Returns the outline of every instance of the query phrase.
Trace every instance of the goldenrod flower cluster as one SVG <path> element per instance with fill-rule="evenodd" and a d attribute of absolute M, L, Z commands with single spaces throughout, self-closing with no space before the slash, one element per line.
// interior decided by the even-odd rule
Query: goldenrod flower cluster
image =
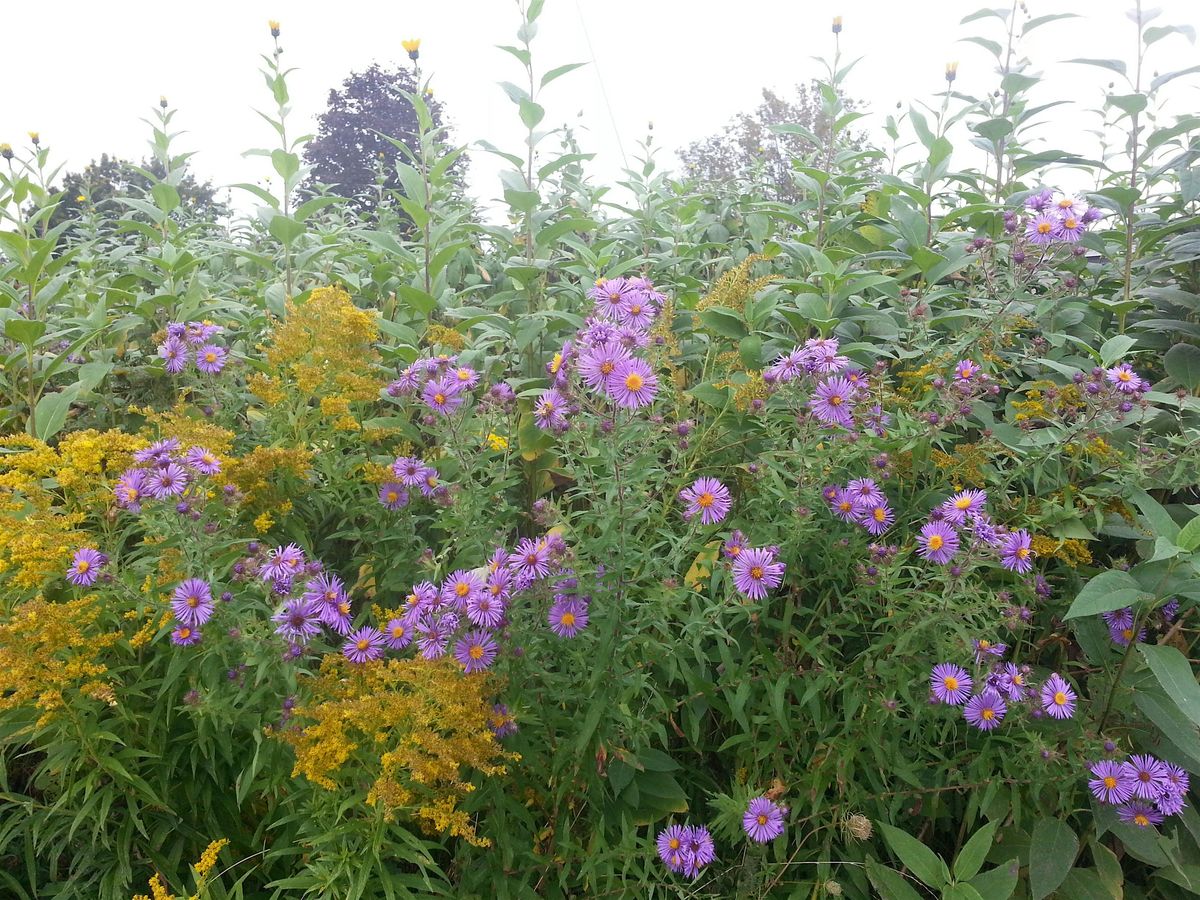
<path fill-rule="evenodd" d="M 719 306 L 740 312 L 744 310 L 746 302 L 762 289 L 780 277 L 773 274 L 754 279 L 750 278 L 750 271 L 755 263 L 769 259 L 764 254 L 751 254 L 740 263 L 723 273 L 707 295 L 697 305 L 697 310 L 704 310 L 714 306 Z"/>
<path fill-rule="evenodd" d="M 466 339 L 464 335 L 452 328 L 436 323 L 432 323 L 427 327 L 424 337 L 424 342 L 431 347 L 438 345 L 450 348 L 456 351 L 461 351 L 466 345 Z"/>
<path fill-rule="evenodd" d="M 355 666 L 338 653 L 325 657 L 319 673 L 308 684 L 310 702 L 294 710 L 297 720 L 308 724 L 276 733 L 296 750 L 294 773 L 330 790 L 337 788 L 340 780 L 353 785 L 368 772 L 374 779 L 366 797 L 368 805 L 382 805 L 389 815 L 403 813 L 414 816 L 432 832 L 447 832 L 480 846 L 485 844 L 458 803 L 474 788 L 460 773 L 464 766 L 490 776 L 505 772 L 503 762 L 512 757 L 499 747 L 488 724 L 492 709 L 485 701 L 486 679 L 463 675 L 461 669 L 451 660 L 392 659 Z"/>
<path fill-rule="evenodd" d="M 334 429 L 355 431 L 361 428 L 352 413 L 352 403 L 376 400 L 383 385 L 379 372 L 380 358 L 374 346 L 379 334 L 374 314 L 355 307 L 348 294 L 340 288 L 324 287 L 313 291 L 302 305 L 288 300 L 285 318 L 275 325 L 262 348 L 271 371 L 253 375 L 248 382 L 249 389 L 267 405 L 281 404 L 288 396 L 306 406 L 315 399 L 323 418 L 331 419 Z"/>

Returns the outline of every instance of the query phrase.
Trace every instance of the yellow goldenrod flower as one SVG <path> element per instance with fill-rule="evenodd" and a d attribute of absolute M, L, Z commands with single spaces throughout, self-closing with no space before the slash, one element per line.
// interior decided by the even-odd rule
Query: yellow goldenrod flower
<path fill-rule="evenodd" d="M 402 46 L 411 60 L 416 61 L 419 56 L 419 48 L 421 43 L 421 39 L 410 39 L 402 41 Z"/>
<path fill-rule="evenodd" d="M 493 433 L 489 433 L 486 438 L 487 445 L 494 451 L 502 451 L 507 449 L 509 445 L 507 438 Z"/>
<path fill-rule="evenodd" d="M 76 202 L 83 202 L 87 200 L 86 195 L 80 194 L 76 196 Z"/>
<path fill-rule="evenodd" d="M 843 21 L 842 16 L 834 16 L 832 23 L 832 32 L 835 34 L 839 34 L 843 28 Z"/>
<path fill-rule="evenodd" d="M 277 38 L 279 37 L 281 31 L 279 22 L 275 20 L 269 20 L 268 24 L 269 26 L 271 36 Z"/>

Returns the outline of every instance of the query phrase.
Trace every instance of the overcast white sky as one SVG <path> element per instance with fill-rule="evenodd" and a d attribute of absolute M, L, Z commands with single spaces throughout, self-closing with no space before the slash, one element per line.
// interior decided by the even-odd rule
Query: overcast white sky
<path fill-rule="evenodd" d="M 196 151 L 194 169 L 219 184 L 260 180 L 271 173 L 267 159 L 240 156 L 249 147 L 271 146 L 274 135 L 252 110 L 272 106 L 257 67 L 271 46 L 266 21 L 281 19 L 286 62 L 298 69 L 290 79 L 298 134 L 324 106 L 328 91 L 352 70 L 405 59 L 400 40 L 420 36 L 422 66 L 450 114 L 459 142 L 483 139 L 520 154 L 522 131 L 515 109 L 495 82 L 519 79 L 519 64 L 494 45 L 513 42 L 518 18 L 515 0 L 334 0 L 212 0 L 206 3 L 129 0 L 111 3 L 46 0 L 5 4 L 4 82 L 0 92 L 0 140 L 24 145 L 26 131 L 37 129 L 58 160 L 75 169 L 103 152 L 140 159 L 147 151 L 148 128 L 140 122 L 163 93 L 179 111 L 174 124 L 185 131 L 178 148 Z M 591 171 L 596 182 L 615 181 L 623 165 L 621 147 L 630 159 L 651 120 L 663 163 L 676 165 L 673 149 L 715 131 L 734 113 L 756 106 L 763 85 L 783 90 L 822 71 L 810 57 L 832 54 L 831 17 L 844 16 L 843 54 L 862 58 L 846 88 L 875 114 L 863 124 L 874 130 L 898 101 L 927 100 L 942 88 L 945 61 L 960 60 L 958 89 L 976 95 L 997 85 L 987 52 L 960 39 L 1001 23 L 957 24 L 976 2 L 838 0 L 547 0 L 533 54 L 539 72 L 570 61 L 590 64 L 552 84 L 542 97 L 548 126 L 567 122 L 575 126 L 585 150 L 599 153 Z M 1028 0 L 1029 15 L 1074 11 L 1085 18 L 1047 24 L 1029 37 L 1024 48 L 1051 81 L 1038 87 L 1044 100 L 1071 99 L 1097 106 L 1109 73 L 1060 61 L 1081 56 L 1132 60 L 1135 30 L 1124 14 L 1132 0 Z M 1149 70 L 1167 71 L 1200 63 L 1200 50 L 1174 35 L 1152 47 Z M 484 203 L 500 195 L 496 163 L 480 150 L 472 153 L 471 188 Z M 1200 24 L 1200 6 L 1193 0 L 1156 0 L 1160 24 Z M 1171 88 L 1176 111 L 1200 112 L 1200 77 L 1177 80 Z M 1074 131 L 1093 124 L 1077 112 L 1056 114 L 1058 145 L 1075 149 Z"/>

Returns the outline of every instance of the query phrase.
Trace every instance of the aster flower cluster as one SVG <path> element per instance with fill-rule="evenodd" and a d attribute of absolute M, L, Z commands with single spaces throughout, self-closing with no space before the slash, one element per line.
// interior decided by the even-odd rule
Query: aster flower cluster
<path fill-rule="evenodd" d="M 1083 201 L 1068 195 L 1058 195 L 1049 188 L 1043 188 L 1026 199 L 1024 206 L 1030 217 L 1025 221 L 1024 234 L 1026 242 L 1039 246 L 1061 243 L 1074 244 L 1078 242 L 1089 226 L 1103 216 L 1098 208 L 1088 206 Z M 1013 230 L 1020 226 L 1014 220 Z M 1006 227 L 1010 220 L 1006 215 Z"/>
<path fill-rule="evenodd" d="M 1123 648 L 1134 642 L 1140 643 L 1146 641 L 1147 631 L 1143 624 L 1139 625 L 1135 633 L 1135 613 L 1133 607 L 1125 607 L 1120 609 L 1100 613 L 1113 643 Z M 1176 598 L 1161 606 L 1157 612 L 1163 628 L 1170 626 L 1178 616 L 1179 602 Z"/>
<path fill-rule="evenodd" d="M 856 415 L 864 432 L 883 437 L 891 418 L 877 405 L 870 407 L 868 413 L 862 414 L 856 406 L 869 396 L 868 375 L 862 369 L 851 366 L 849 358 L 839 354 L 839 340 L 835 338 L 814 338 L 784 354 L 763 371 L 763 379 L 772 391 L 806 378 L 816 380 L 808 404 L 811 413 L 823 426 L 855 429 Z"/>
<path fill-rule="evenodd" d="M 939 395 L 941 411 L 932 410 L 925 414 L 925 419 L 930 426 L 944 425 L 971 414 L 973 402 L 984 397 L 994 397 L 1000 394 L 1000 387 L 989 374 L 983 371 L 980 365 L 967 358 L 957 362 L 948 377 L 938 375 L 931 379 L 930 385 Z"/>
<path fill-rule="evenodd" d="M 1024 529 L 1010 530 L 995 524 L 984 510 L 989 496 L 984 490 L 970 489 L 956 493 L 935 508 L 919 532 L 917 553 L 923 558 L 939 565 L 948 563 L 955 557 L 966 542 L 972 550 L 994 552 L 1004 568 L 1022 574 L 1030 573 L 1034 556 L 1031 535 Z"/>
<path fill-rule="evenodd" d="M 419 395 L 424 405 L 430 410 L 425 423 L 430 426 L 436 420 L 433 415 L 449 416 L 458 411 L 481 381 L 481 376 L 476 370 L 468 366 L 458 364 L 458 356 L 453 354 L 442 354 L 435 357 L 418 359 L 402 371 L 399 377 L 388 385 L 385 391 L 390 397 L 403 397 Z"/>
<path fill-rule="evenodd" d="M 443 503 L 449 499 L 449 488 L 441 483 L 438 470 L 425 462 L 422 458 L 414 456 L 397 457 L 390 466 L 395 479 L 386 481 L 379 487 L 379 502 L 390 510 L 398 510 L 407 505 L 409 501 L 411 488 L 417 488 L 424 497 Z"/>
<path fill-rule="evenodd" d="M 1185 797 L 1189 786 L 1189 776 L 1185 770 L 1171 763 L 1159 760 L 1150 754 L 1134 754 L 1123 761 L 1103 760 L 1089 766 L 1092 777 L 1087 784 L 1095 798 L 1105 804 L 1117 806 L 1117 812 L 1121 821 L 1141 828 L 1161 824 L 1165 817 L 1181 813 L 1186 807 Z"/>
<path fill-rule="evenodd" d="M 745 535 L 736 529 L 725 542 L 722 549 L 724 556 L 731 561 L 731 569 L 735 588 L 746 597 L 757 600 L 765 598 L 769 591 L 779 587 L 787 565 L 777 559 L 781 549 L 777 546 L 755 548 L 747 546 Z"/>
<path fill-rule="evenodd" d="M 846 522 L 860 525 L 873 536 L 883 535 L 895 522 L 895 514 L 890 506 L 886 495 L 873 478 L 860 478 L 852 480 L 845 486 L 829 485 L 821 492 L 834 515 Z"/>
<path fill-rule="evenodd" d="M 948 662 L 939 663 L 933 667 L 930 677 L 931 702 L 963 708 L 963 718 L 980 731 L 990 731 L 999 726 L 1013 706 L 1020 704 L 1028 706 L 1031 717 L 1036 719 L 1046 716 L 1057 719 L 1072 718 L 1078 697 L 1070 684 L 1059 673 L 1052 673 L 1037 687 L 1031 679 L 1032 668 L 999 661 L 1007 649 L 1006 645 L 981 639 L 974 642 L 976 666 L 989 659 L 995 660 L 978 682 L 963 666 Z"/>
<path fill-rule="evenodd" d="M 201 373 L 213 375 L 220 373 L 227 363 L 227 349 L 213 340 L 224 331 L 220 326 L 205 322 L 168 323 L 166 339 L 157 347 L 158 356 L 163 359 L 166 371 L 170 374 L 179 374 L 192 362 Z"/>
<path fill-rule="evenodd" d="M 561 433 L 568 429 L 570 417 L 582 407 L 574 389 L 581 384 L 589 393 L 621 408 L 633 410 L 648 406 L 658 394 L 658 378 L 650 364 L 634 353 L 650 344 L 649 330 L 666 298 L 644 277 L 625 278 L 599 279 L 587 295 L 595 305 L 594 314 L 546 367 L 552 384 L 534 403 L 534 417 L 538 428 Z"/>
<path fill-rule="evenodd" d="M 211 585 L 202 579 L 189 578 L 177 586 L 173 592 L 170 602 L 172 614 L 177 623 L 171 635 L 172 642 L 180 646 L 189 646 L 197 643 L 202 639 L 201 627 L 207 623 L 212 616 L 215 608 Z"/>
<path fill-rule="evenodd" d="M 683 874 L 693 879 L 697 878 L 706 866 L 716 859 L 715 845 L 709 830 L 704 826 L 694 826 L 686 825 L 670 825 L 659 832 L 656 841 L 657 850 L 660 858 L 670 871 Z"/>
<path fill-rule="evenodd" d="M 158 441 L 134 454 L 134 462 L 138 464 L 122 473 L 113 488 L 117 506 L 135 514 L 142 512 L 142 503 L 147 500 L 176 500 L 176 511 L 197 520 L 202 515 L 198 508 L 207 498 L 205 489 L 199 482 L 202 476 L 211 476 L 221 473 L 222 463 L 218 456 L 204 447 L 193 446 L 183 451 L 179 440 L 173 438 Z M 222 491 L 225 502 L 237 502 L 237 489 L 230 484 Z"/>

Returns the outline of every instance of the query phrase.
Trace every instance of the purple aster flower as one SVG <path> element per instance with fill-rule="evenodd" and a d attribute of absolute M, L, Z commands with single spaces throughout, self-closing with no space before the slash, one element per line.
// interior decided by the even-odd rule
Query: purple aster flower
<path fill-rule="evenodd" d="M 221 346 L 214 344 L 207 344 L 196 350 L 196 365 L 198 370 L 206 374 L 219 374 L 226 364 L 227 351 Z"/>
<path fill-rule="evenodd" d="M 131 469 L 124 472 L 119 478 L 114 486 L 114 493 L 118 506 L 136 514 L 141 511 L 141 502 L 147 494 L 145 471 L 140 469 Z"/>
<path fill-rule="evenodd" d="M 403 508 L 409 503 L 409 494 L 405 487 L 396 481 L 387 481 L 380 486 L 378 494 L 379 501 L 387 510 L 395 511 Z"/>
<path fill-rule="evenodd" d="M 655 306 L 641 290 L 631 290 L 626 292 L 623 300 L 617 311 L 617 316 L 622 325 L 640 329 L 647 329 L 653 322 L 657 311 Z"/>
<path fill-rule="evenodd" d="M 747 542 L 744 534 L 738 530 L 734 530 L 723 545 L 722 551 L 727 558 L 732 559 L 736 559 L 743 551 L 746 547 Z"/>
<path fill-rule="evenodd" d="M 306 582 L 303 598 L 311 603 L 321 605 L 336 606 L 340 601 L 348 599 L 343 583 L 338 576 L 327 572 L 322 572 Z"/>
<path fill-rule="evenodd" d="M 784 563 L 776 561 L 774 553 L 768 548 L 745 548 L 734 561 L 732 568 L 734 584 L 739 592 L 751 599 L 761 599 L 767 596 L 768 591 L 778 587 L 781 583 L 786 567 Z"/>
<path fill-rule="evenodd" d="M 836 337 L 826 339 L 811 339 L 806 341 L 803 349 L 805 369 L 811 373 L 825 375 L 837 373 L 846 367 L 850 363 L 847 357 L 838 355 L 839 342 Z M 851 382 L 851 389 L 855 387 Z"/>
<path fill-rule="evenodd" d="M 89 587 L 93 585 L 99 577 L 101 570 L 107 563 L 108 557 L 94 549 L 85 547 L 76 551 L 66 575 L 68 581 L 78 586 Z"/>
<path fill-rule="evenodd" d="M 484 594 L 484 579 L 473 570 L 460 569 L 453 572 L 442 584 L 440 595 L 443 602 L 455 609 L 465 610 L 472 599 L 476 598 Z"/>
<path fill-rule="evenodd" d="M 944 564 L 954 557 L 958 550 L 960 545 L 959 537 L 953 528 L 943 521 L 932 521 L 926 523 L 921 529 L 918 539 L 919 548 L 917 552 L 922 557 L 937 564 Z"/>
<path fill-rule="evenodd" d="M 581 354 L 578 365 L 578 372 L 584 383 L 593 390 L 606 391 L 608 379 L 620 364 L 632 358 L 630 352 L 619 344 L 614 342 L 607 342 L 592 345 Z"/>
<path fill-rule="evenodd" d="M 318 605 L 302 598 L 285 601 L 281 609 L 271 617 L 277 625 L 275 633 L 292 643 L 305 644 L 320 633 L 320 613 Z"/>
<path fill-rule="evenodd" d="M 519 577 L 527 577 L 533 579 L 545 578 L 549 573 L 550 552 L 546 542 L 542 539 L 535 540 L 528 538 L 523 538 L 517 544 L 513 553 L 509 555 L 507 563 L 510 570 Z"/>
<path fill-rule="evenodd" d="M 972 643 L 975 655 L 975 660 L 976 664 L 981 664 L 989 655 L 998 658 L 1003 656 L 1007 649 L 1007 645 L 1002 643 L 995 642 L 985 639 L 974 639 Z"/>
<path fill-rule="evenodd" d="M 1188 773 L 1180 767 L 1170 762 L 1163 762 L 1163 779 L 1165 786 L 1164 790 L 1169 793 L 1186 794 L 1190 780 Z"/>
<path fill-rule="evenodd" d="M 1053 718 L 1062 719 L 1071 718 L 1074 714 L 1076 702 L 1076 695 L 1070 684 L 1057 673 L 1053 673 L 1047 679 L 1042 686 L 1040 693 L 1041 704 L 1044 711 Z"/>
<path fill-rule="evenodd" d="M 1042 212 L 1030 220 L 1026 226 L 1026 238 L 1031 244 L 1040 245 L 1046 245 L 1058 239 L 1060 232 L 1060 223 L 1058 217 L 1052 213 Z"/>
<path fill-rule="evenodd" d="M 855 389 L 848 380 L 840 376 L 833 376 L 818 384 L 809 404 L 813 414 L 822 424 L 849 427 L 853 424 L 852 408 Z"/>
<path fill-rule="evenodd" d="M 381 658 L 385 648 L 385 637 L 381 632 L 372 627 L 363 627 L 349 635 L 342 648 L 343 655 L 353 663 L 360 664 Z"/>
<path fill-rule="evenodd" d="M 498 599 L 491 591 L 490 583 L 485 589 L 467 600 L 465 611 L 468 619 L 475 625 L 487 628 L 497 628 L 503 620 L 506 605 L 503 599 Z"/>
<path fill-rule="evenodd" d="M 1126 607 L 1121 609 L 1108 611 L 1101 613 L 1101 617 L 1110 628 L 1115 627 L 1119 629 L 1132 629 L 1134 618 L 1132 607 Z"/>
<path fill-rule="evenodd" d="M 1182 812 L 1186 808 L 1186 803 L 1184 794 L 1171 792 L 1165 792 L 1156 799 L 1155 803 L 1158 811 L 1164 815 L 1175 815 Z"/>
<path fill-rule="evenodd" d="M 895 521 L 895 516 L 886 500 L 881 503 L 859 511 L 858 521 L 871 535 L 878 536 L 884 534 Z"/>
<path fill-rule="evenodd" d="M 285 546 L 280 546 L 268 551 L 266 562 L 260 567 L 260 576 L 265 581 L 272 581 L 289 580 L 302 572 L 305 564 L 305 558 L 303 550 L 294 543 Z"/>
<path fill-rule="evenodd" d="M 537 427 L 544 430 L 562 430 L 567 424 L 566 413 L 569 407 L 569 401 L 562 393 L 555 388 L 549 388 L 537 400 L 534 407 L 534 416 Z"/>
<path fill-rule="evenodd" d="M 1031 570 L 1033 553 L 1031 546 L 1031 538 L 1028 532 L 1022 528 L 1007 534 L 1002 540 L 1000 547 L 1000 560 L 1003 567 L 1009 570 L 1024 574 Z"/>
<path fill-rule="evenodd" d="M 887 500 L 885 493 L 879 487 L 873 478 L 860 478 L 851 480 L 846 487 L 846 491 L 850 496 L 855 506 L 860 509 L 867 509 L 882 504 L 886 504 Z"/>
<path fill-rule="evenodd" d="M 1132 791 L 1134 797 L 1153 801 L 1161 794 L 1168 784 L 1166 767 L 1161 761 L 1148 754 L 1131 755 L 1123 769 L 1133 786 Z"/>
<path fill-rule="evenodd" d="M 1173 622 L 1177 617 L 1180 604 L 1178 599 L 1173 598 L 1162 606 L 1159 611 L 1165 622 L 1169 624 Z"/>
<path fill-rule="evenodd" d="M 1138 393 L 1142 383 L 1142 379 L 1134 371 L 1128 363 L 1122 363 L 1105 371 L 1106 377 L 1109 382 L 1115 386 L 1118 391 L 1128 394 Z"/>
<path fill-rule="evenodd" d="M 388 648 L 395 650 L 402 650 L 410 644 L 413 638 L 413 628 L 402 619 L 394 618 L 388 621 L 384 633 Z"/>
<path fill-rule="evenodd" d="M 1121 822 L 1133 825 L 1140 828 L 1146 828 L 1152 825 L 1160 825 L 1165 818 L 1161 812 L 1149 803 L 1134 800 L 1123 804 L 1118 808 L 1118 817 Z"/>
<path fill-rule="evenodd" d="M 561 599 L 557 600 L 551 607 L 548 614 L 548 622 L 552 631 L 560 638 L 573 638 L 586 628 L 589 620 L 588 607 L 583 601 L 573 598 L 560 595 Z"/>
<path fill-rule="evenodd" d="M 206 623 L 213 613 L 214 605 L 211 589 L 208 583 L 200 579 L 191 578 L 182 582 L 174 591 L 170 602 L 174 617 L 182 624 L 196 628 Z"/>
<path fill-rule="evenodd" d="M 981 367 L 972 361 L 963 359 L 959 361 L 955 367 L 954 378 L 961 382 L 967 382 L 971 380 L 980 372 Z"/>
<path fill-rule="evenodd" d="M 847 489 L 835 488 L 836 493 L 830 503 L 830 509 L 838 518 L 845 522 L 856 523 L 859 513 L 858 506 L 855 501 L 854 495 Z"/>
<path fill-rule="evenodd" d="M 686 826 L 687 833 L 684 838 L 685 856 L 685 866 L 684 873 L 693 879 L 697 877 L 702 869 L 716 859 L 715 846 L 711 835 L 705 826 Z"/>
<path fill-rule="evenodd" d="M 687 504 L 683 514 L 685 519 L 689 519 L 700 513 L 702 524 L 708 525 L 720 523 L 728 514 L 731 508 L 731 496 L 729 490 L 718 480 L 708 477 L 701 477 L 690 486 L 680 492 L 679 498 Z"/>
<path fill-rule="evenodd" d="M 630 358 L 619 363 L 610 375 L 606 384 L 606 391 L 618 406 L 630 409 L 636 409 L 649 405 L 657 394 L 658 380 L 651 368 L 645 361 L 637 358 Z"/>
<path fill-rule="evenodd" d="M 464 670 L 468 674 L 484 670 L 490 667 L 496 658 L 498 647 L 490 632 L 480 629 L 466 634 L 456 644 L 454 654 L 457 661 L 464 666 Z"/>
<path fill-rule="evenodd" d="M 981 694 L 971 697 L 964 708 L 964 718 L 972 725 L 982 731 L 989 731 L 997 727 L 1003 719 L 1007 710 L 1006 705 L 999 695 L 993 691 L 987 690 Z"/>
<path fill-rule="evenodd" d="M 480 380 L 480 374 L 470 367 L 460 366 L 452 372 L 451 377 L 461 390 L 470 390 L 477 386 Z"/>
<path fill-rule="evenodd" d="M 660 858 L 670 870 L 679 873 L 683 872 L 685 865 L 685 857 L 687 853 L 684 843 L 688 836 L 688 830 L 685 826 L 677 825 L 670 825 L 659 832 L 656 841 L 657 852 Z"/>
<path fill-rule="evenodd" d="M 956 706 L 960 706 L 967 701 L 970 696 L 973 685 L 973 680 L 967 671 L 960 666 L 949 662 L 936 665 L 932 671 L 930 680 L 932 693 L 935 699 L 940 703 Z"/>
<path fill-rule="evenodd" d="M 943 502 L 939 507 L 943 514 L 944 520 L 955 526 L 961 526 L 968 518 L 982 513 L 987 500 L 987 494 L 983 490 L 969 489 L 955 494 Z"/>
<path fill-rule="evenodd" d="M 1127 646 L 1132 642 L 1144 643 L 1146 636 L 1146 632 L 1145 628 L 1139 628 L 1135 635 L 1132 623 L 1127 626 L 1123 626 L 1109 625 L 1109 631 L 1111 640 L 1116 644 L 1123 647 Z"/>
<path fill-rule="evenodd" d="M 1070 213 L 1062 216 L 1059 223 L 1060 227 L 1059 234 L 1059 238 L 1068 243 L 1077 243 L 1087 229 L 1080 215 Z"/>
<path fill-rule="evenodd" d="M 1134 784 L 1125 768 L 1124 764 L 1111 760 L 1104 760 L 1090 765 L 1090 772 L 1094 776 L 1088 783 L 1089 788 L 1095 798 L 1105 803 L 1114 805 L 1126 802 L 1132 797 Z"/>
<path fill-rule="evenodd" d="M 215 475 L 221 471 L 221 463 L 218 457 L 208 449 L 198 446 L 193 446 L 188 450 L 184 461 L 187 466 L 203 475 Z"/>
<path fill-rule="evenodd" d="M 182 494 L 190 480 L 187 471 L 175 463 L 168 463 L 167 465 L 155 468 L 146 476 L 145 483 L 146 492 L 155 499 L 163 499 Z"/>
<path fill-rule="evenodd" d="M 461 406 L 465 398 L 460 385 L 455 381 L 448 379 L 432 380 L 425 385 L 422 394 L 423 401 L 429 408 L 442 415 L 450 415 Z"/>
<path fill-rule="evenodd" d="M 783 822 L 786 810 L 763 795 L 750 800 L 742 821 L 744 831 L 754 842 L 765 843 L 780 837 L 784 830 Z"/>
<path fill-rule="evenodd" d="M 489 718 L 489 726 L 496 738 L 501 739 L 517 732 L 519 728 L 513 716 L 505 704 L 499 703 L 493 705 L 492 712 Z"/>
<path fill-rule="evenodd" d="M 975 515 L 968 520 L 967 526 L 974 541 L 979 545 L 994 547 L 1000 544 L 1003 539 L 1001 531 L 987 515 L 981 513 Z"/>
<path fill-rule="evenodd" d="M 621 309 L 625 301 L 626 294 L 633 290 L 625 278 L 615 278 L 598 280 L 595 286 L 588 291 L 588 297 L 594 301 L 597 314 L 602 317 L 612 320 L 619 320 Z"/>
<path fill-rule="evenodd" d="M 397 458 L 392 465 L 392 472 L 404 486 L 415 486 L 421 484 L 426 465 L 422 459 L 410 456 Z"/>
<path fill-rule="evenodd" d="M 170 337 L 158 347 L 158 355 L 165 361 L 165 370 L 171 375 L 178 374 L 186 367 L 188 356 L 188 350 L 186 344 L 177 338 Z"/>
<path fill-rule="evenodd" d="M 202 637 L 200 629 L 180 624 L 171 632 L 171 642 L 179 646 L 189 646 L 198 643 Z"/>
<path fill-rule="evenodd" d="M 1042 212 L 1053 207 L 1053 191 L 1049 188 L 1044 187 L 1026 199 L 1025 204 L 1028 209 L 1035 212 Z"/>
<path fill-rule="evenodd" d="M 1054 202 L 1053 207 L 1058 216 L 1062 218 L 1069 216 L 1081 216 L 1084 208 L 1083 202 L 1069 195 L 1063 195 Z"/>
<path fill-rule="evenodd" d="M 997 690 L 1009 701 L 1020 701 L 1024 699 L 1029 688 L 1029 683 L 1026 673 L 1013 663 L 1009 662 L 1002 665 L 999 670 L 1002 680 Z"/>

